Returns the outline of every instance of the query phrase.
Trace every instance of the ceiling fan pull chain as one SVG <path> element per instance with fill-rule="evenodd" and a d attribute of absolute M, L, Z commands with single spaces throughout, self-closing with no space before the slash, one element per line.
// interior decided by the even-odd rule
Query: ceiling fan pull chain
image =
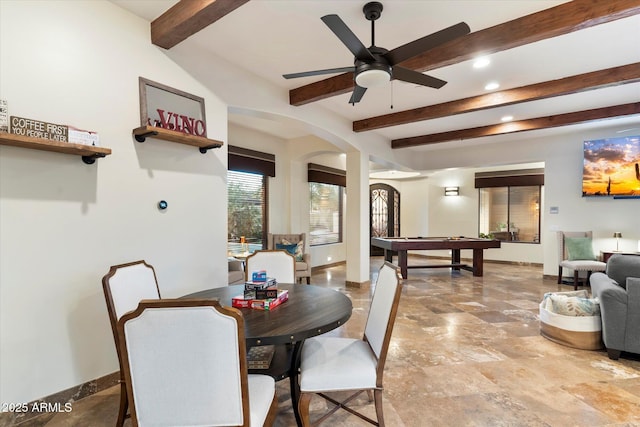
<path fill-rule="evenodd" d="M 393 109 L 393 83 L 394 85 L 393 79 L 390 83 L 390 109 Z"/>

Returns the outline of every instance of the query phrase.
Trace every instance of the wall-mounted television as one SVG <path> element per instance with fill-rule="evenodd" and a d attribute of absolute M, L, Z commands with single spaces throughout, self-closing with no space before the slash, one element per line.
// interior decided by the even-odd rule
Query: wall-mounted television
<path fill-rule="evenodd" d="M 583 152 L 584 163 L 583 168 L 582 195 L 586 197 L 595 196 L 634 197 L 640 197 L 640 136 L 625 136 L 612 138 L 584 141 Z"/>

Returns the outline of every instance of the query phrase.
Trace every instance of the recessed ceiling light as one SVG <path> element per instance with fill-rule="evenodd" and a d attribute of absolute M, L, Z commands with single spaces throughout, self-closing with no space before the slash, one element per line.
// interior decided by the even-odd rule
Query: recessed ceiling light
<path fill-rule="evenodd" d="M 492 90 L 496 89 L 500 86 L 499 83 L 495 82 L 490 82 L 484 86 L 485 90 Z"/>
<path fill-rule="evenodd" d="M 473 68 L 474 68 L 478 69 L 487 67 L 490 63 L 491 62 L 489 58 L 484 56 L 476 59 L 473 64 Z"/>
<path fill-rule="evenodd" d="M 513 120 L 513 116 L 511 115 L 506 115 L 501 118 L 502 123 L 503 122 L 508 122 Z"/>

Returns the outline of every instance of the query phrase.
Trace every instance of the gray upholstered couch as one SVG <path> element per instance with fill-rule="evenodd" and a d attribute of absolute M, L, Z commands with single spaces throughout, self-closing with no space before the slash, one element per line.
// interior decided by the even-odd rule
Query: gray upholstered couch
<path fill-rule="evenodd" d="M 591 275 L 590 282 L 593 296 L 599 298 L 601 311 L 603 340 L 610 358 L 616 360 L 622 351 L 640 354 L 640 255 L 626 254 L 614 254 L 607 262 L 606 273 L 595 273 Z"/>

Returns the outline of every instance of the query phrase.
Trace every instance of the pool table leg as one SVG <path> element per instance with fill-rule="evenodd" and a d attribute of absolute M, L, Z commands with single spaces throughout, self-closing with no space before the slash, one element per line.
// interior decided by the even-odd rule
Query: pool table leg
<path fill-rule="evenodd" d="M 393 252 L 392 250 L 384 249 L 384 255 L 385 261 L 392 263 L 393 261 Z"/>
<path fill-rule="evenodd" d="M 452 249 L 451 252 L 451 258 L 452 264 L 457 265 L 455 264 L 459 265 L 461 261 L 460 249 Z M 460 271 L 460 267 L 455 267 L 455 266 L 451 268 L 453 269 L 452 270 Z"/>
<path fill-rule="evenodd" d="M 408 258 L 407 254 L 407 250 L 398 250 L 398 264 L 401 270 L 401 274 L 403 279 L 406 279 L 408 274 L 407 259 Z"/>
<path fill-rule="evenodd" d="M 473 276 L 483 276 L 483 249 L 473 249 Z"/>

